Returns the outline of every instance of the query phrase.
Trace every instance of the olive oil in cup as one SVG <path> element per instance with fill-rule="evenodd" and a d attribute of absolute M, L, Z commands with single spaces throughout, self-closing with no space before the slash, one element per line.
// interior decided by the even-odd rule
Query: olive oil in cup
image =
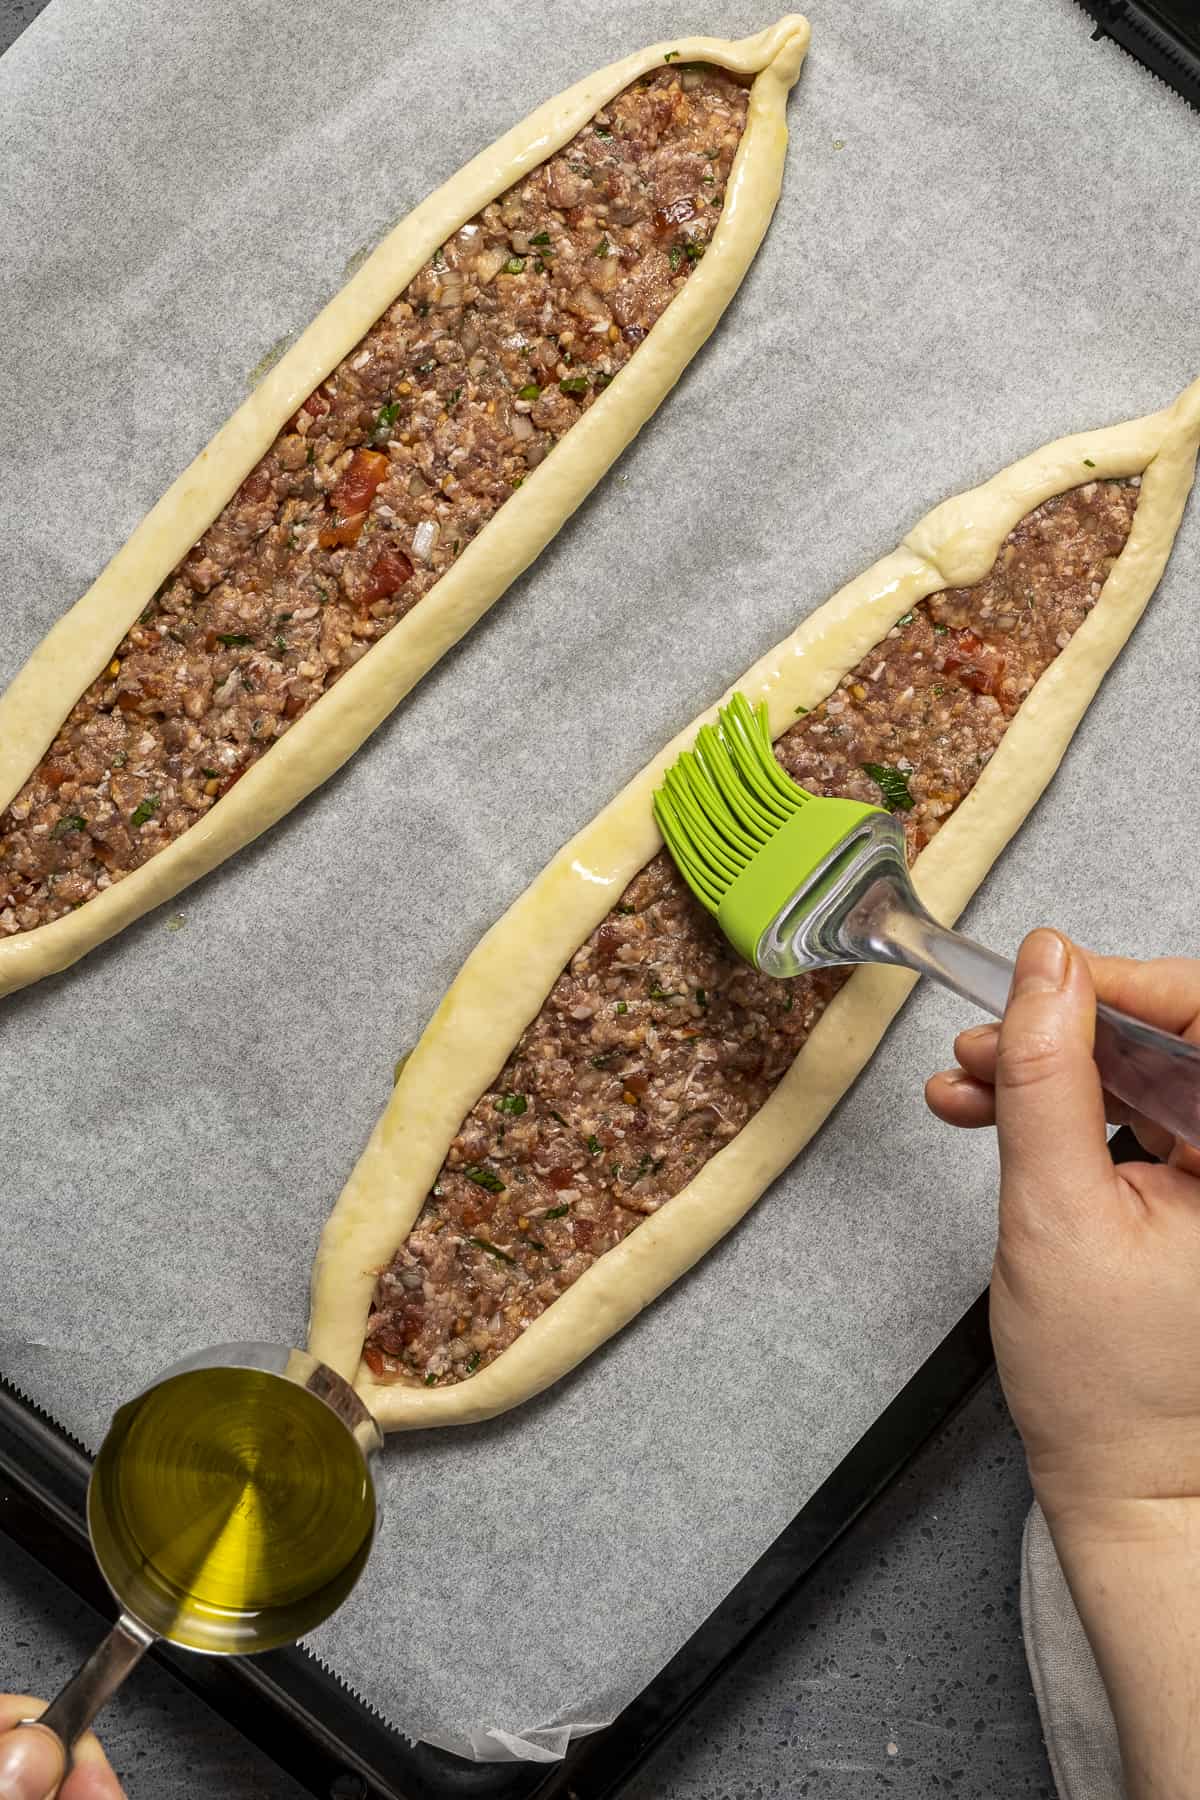
<path fill-rule="evenodd" d="M 383 1442 L 378 1426 L 349 1383 L 306 1353 L 257 1343 L 207 1350 L 176 1365 L 116 1413 L 93 1466 L 87 1501 L 89 1535 L 101 1572 L 123 1610 L 109 1635 L 36 1723 L 70 1747 L 156 1638 L 206 1653 L 255 1653 L 295 1641 L 327 1618 L 351 1591 L 368 1558 L 379 1516 L 371 1465 Z"/>

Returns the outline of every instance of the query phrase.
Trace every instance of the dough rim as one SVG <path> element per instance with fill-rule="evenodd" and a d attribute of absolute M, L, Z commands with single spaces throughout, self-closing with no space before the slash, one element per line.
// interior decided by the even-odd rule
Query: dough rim
<path fill-rule="evenodd" d="M 323 1231 L 313 1271 L 310 1350 L 351 1379 L 385 1431 L 480 1421 L 521 1403 L 557 1380 L 632 1318 L 721 1238 L 800 1151 L 868 1061 L 916 979 L 881 966 L 858 969 L 839 992 L 765 1105 L 693 1180 L 590 1268 L 484 1370 L 448 1388 L 376 1383 L 360 1358 L 375 1276 L 409 1232 L 461 1120 L 495 1077 L 566 962 L 661 843 L 648 802 L 662 772 L 715 714 L 714 705 L 693 721 L 559 852 L 474 949 L 425 1030 Z M 913 866 L 919 892 L 936 916 L 951 924 L 1049 782 L 1083 713 L 1159 582 L 1190 490 L 1200 435 L 1200 379 L 1169 408 L 1123 424 L 1061 438 L 931 511 L 892 552 L 840 590 L 735 684 L 753 700 L 766 699 L 776 737 L 794 721 L 796 706 L 814 707 L 907 610 L 934 591 L 980 580 L 1008 532 L 1035 505 L 1086 480 L 1138 474 L 1144 477 L 1131 531 L 1091 613 L 1032 689 L 977 783 Z"/>
<path fill-rule="evenodd" d="M 691 36 L 652 45 L 602 69 L 546 102 L 462 168 L 392 230 L 134 530 L 94 583 L 37 646 L 0 699 L 0 811 L 4 810 L 36 767 L 61 724 L 170 571 L 214 519 L 296 409 L 395 299 L 439 244 L 483 206 L 557 151 L 611 98 L 666 58 L 710 62 L 756 78 L 722 213 L 705 257 L 623 369 L 544 461 L 504 503 L 425 597 L 299 719 L 206 815 L 139 869 L 58 920 L 0 940 L 0 997 L 64 968 L 248 844 L 339 768 L 443 654 L 466 633 L 542 550 L 659 405 L 716 325 L 754 258 L 779 196 L 787 137 L 784 110 L 808 46 L 809 25 L 801 15 L 786 15 L 761 32 L 737 42 Z"/>

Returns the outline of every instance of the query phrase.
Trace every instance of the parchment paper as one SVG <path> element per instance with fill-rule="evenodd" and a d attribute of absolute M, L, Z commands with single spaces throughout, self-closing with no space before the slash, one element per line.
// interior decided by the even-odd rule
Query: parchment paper
<path fill-rule="evenodd" d="M 812 55 L 795 96 L 785 195 L 762 254 L 717 337 L 634 448 L 538 564 L 338 777 L 253 849 L 68 973 L 6 1002 L 0 1014 L 0 1082 L 7 1223 L 0 1366 L 94 1447 L 112 1407 L 183 1350 L 230 1339 L 304 1340 L 309 1263 L 321 1223 L 389 1091 L 391 1073 L 475 940 L 548 858 L 675 730 L 839 584 L 890 547 L 926 508 L 1057 434 L 1161 406 L 1197 371 L 1199 121 L 1062 0 L 816 3 Z M 645 41 L 697 29 L 738 36 L 772 17 L 765 0 L 479 0 L 469 7 L 423 1 L 55 0 L 0 64 L 4 598 L 0 680 L 6 679 L 243 395 L 249 370 L 340 286 L 346 261 L 482 145 L 568 81 Z M 491 1425 L 393 1442 L 386 1456 L 384 1531 L 366 1579 L 314 1648 L 397 1727 L 468 1754 L 551 1758 L 574 1731 L 611 1719 L 703 1619 L 908 1377 L 986 1281 L 993 1230 L 994 1148 L 989 1136 L 951 1136 L 924 1112 L 921 1080 L 946 1061 L 964 1006 L 922 991 L 833 1122 L 734 1236 L 611 1345 L 546 1397 Z M 971 909 L 968 926 L 1002 950 L 1047 919 L 1094 945 L 1140 954 L 1195 951 L 1198 510 L 1193 506 L 1153 609 L 1095 704 L 1054 787 Z"/>

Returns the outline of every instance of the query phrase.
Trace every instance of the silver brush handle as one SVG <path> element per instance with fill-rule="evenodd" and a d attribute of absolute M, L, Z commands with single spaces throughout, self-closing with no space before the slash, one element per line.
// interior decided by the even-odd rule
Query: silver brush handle
<path fill-rule="evenodd" d="M 929 977 L 1000 1018 L 1006 1009 L 1013 972 L 1013 962 L 936 922 L 922 906 L 909 878 L 902 827 L 895 818 L 881 812 L 866 819 L 812 872 L 763 933 L 756 950 L 755 964 L 768 975 L 787 978 L 808 969 L 857 963 L 893 964 Z M 1106 1090 L 1140 1114 L 1200 1148 L 1200 1047 L 1104 1005 L 1098 1005 L 1093 1054 Z"/>
<path fill-rule="evenodd" d="M 928 976 L 999 1018 L 1007 1005 L 1014 963 L 963 935 L 941 926 L 924 912 L 905 879 L 902 889 L 884 874 L 843 920 L 838 936 L 847 948 L 855 940 L 866 954 L 854 959 L 896 964 Z M 1105 1089 L 1137 1112 L 1200 1148 L 1200 1046 L 1098 1003 L 1093 1054 Z"/>

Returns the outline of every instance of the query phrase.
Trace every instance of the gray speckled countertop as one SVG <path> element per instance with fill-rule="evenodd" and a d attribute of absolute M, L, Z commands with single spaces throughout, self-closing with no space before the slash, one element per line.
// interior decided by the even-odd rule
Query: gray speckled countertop
<path fill-rule="evenodd" d="M 682 1734 L 661 1750 L 629 1791 L 630 1800 L 766 1800 L 766 1796 L 848 1798 L 882 1791 L 904 1800 L 947 1794 L 966 1800 L 1054 1795 L 1021 1647 L 1017 1603 L 1018 1547 L 1029 1494 L 1021 1450 L 995 1385 L 991 1381 L 845 1539 L 797 1601 L 788 1606 Z M 303 1800 L 295 1784 L 163 1671 L 144 1665 L 101 1719 L 102 1736 L 133 1800 Z M 0 1538 L 0 1689 L 51 1693 L 96 1640 L 100 1621 L 64 1589 L 48 1586 L 38 1567 Z M 0 0 L 0 52 L 36 17 L 44 0 Z"/>
<path fill-rule="evenodd" d="M 947 1794 L 962 1800 L 1052 1800 L 1054 1794 L 1020 1637 L 1018 1579 L 1020 1537 L 1030 1497 L 1023 1452 L 993 1377 L 842 1541 L 801 1595 L 775 1620 L 680 1739 L 661 1750 L 629 1791 L 629 1800 L 802 1800 L 847 1800 L 878 1792 L 909 1800 Z"/>

